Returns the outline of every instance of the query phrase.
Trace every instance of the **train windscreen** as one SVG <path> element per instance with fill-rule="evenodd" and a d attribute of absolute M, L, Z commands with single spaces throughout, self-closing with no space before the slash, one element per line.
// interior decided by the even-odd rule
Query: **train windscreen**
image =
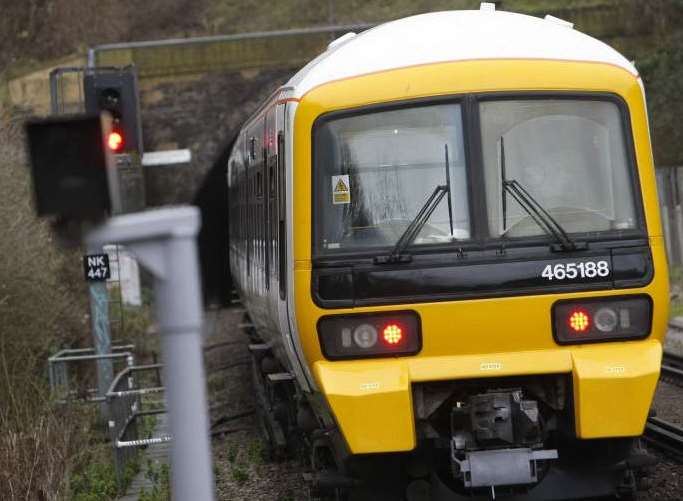
<path fill-rule="evenodd" d="M 618 106 L 612 101 L 569 99 L 523 99 L 519 100 L 493 100 L 480 103 L 480 118 L 489 237 L 498 238 L 527 237 L 544 234 L 543 229 L 504 188 L 504 184 L 518 183 L 569 233 L 590 235 L 636 229 L 637 225 L 633 192 L 633 181 L 624 139 L 624 127 Z"/>
<path fill-rule="evenodd" d="M 363 250 L 394 245 L 420 211 L 436 188 L 446 186 L 450 188 L 414 239 L 413 246 L 468 240 L 470 236 L 470 222 L 461 107 L 457 104 L 441 104 L 372 112 L 326 120 L 316 128 L 315 179 L 314 197 L 317 208 L 317 250 L 321 253 L 354 250 Z"/>

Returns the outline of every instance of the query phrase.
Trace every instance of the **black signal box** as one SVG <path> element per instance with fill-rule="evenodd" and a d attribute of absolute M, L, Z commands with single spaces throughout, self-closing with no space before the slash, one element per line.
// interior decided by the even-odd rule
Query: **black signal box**
<path fill-rule="evenodd" d="M 104 112 L 110 113 L 112 120 L 112 131 L 120 134 L 121 142 L 120 149 L 113 150 L 114 153 L 131 153 L 136 152 L 141 155 L 143 150 L 140 122 L 137 77 L 134 67 L 130 66 L 122 68 L 96 68 L 85 73 L 83 80 L 86 113 L 97 114 Z"/>
<path fill-rule="evenodd" d="M 105 148 L 104 142 L 108 127 L 105 117 L 98 115 L 73 115 L 30 120 L 25 125 L 33 182 L 36 211 L 39 216 L 59 216 L 70 219 L 95 220 L 117 211 L 119 206 L 116 171 L 113 165 L 113 157 Z"/>

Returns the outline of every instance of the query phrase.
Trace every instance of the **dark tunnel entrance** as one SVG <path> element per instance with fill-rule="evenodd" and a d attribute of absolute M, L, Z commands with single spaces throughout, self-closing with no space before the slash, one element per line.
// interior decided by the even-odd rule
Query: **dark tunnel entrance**
<path fill-rule="evenodd" d="M 224 306 L 230 304 L 232 296 L 233 285 L 229 268 L 229 240 L 228 195 L 226 175 L 229 155 L 238 135 L 234 135 L 227 145 L 216 158 L 196 193 L 192 203 L 200 209 L 202 221 L 202 225 L 198 237 L 198 246 L 202 281 L 203 297 L 205 306 L 214 305 Z"/>

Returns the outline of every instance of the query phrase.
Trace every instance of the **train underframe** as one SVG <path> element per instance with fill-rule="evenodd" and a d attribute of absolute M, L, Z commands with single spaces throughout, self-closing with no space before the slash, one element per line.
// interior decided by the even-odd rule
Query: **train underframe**
<path fill-rule="evenodd" d="M 285 371 L 267 347 L 252 333 L 254 343 L 250 345 L 254 386 L 258 402 L 259 421 L 273 459 L 297 456 L 307 458 L 311 472 L 304 475 L 310 486 L 313 499 L 440 501 L 464 499 L 553 500 L 609 496 L 628 499 L 646 484 L 648 468 L 655 461 L 642 447 L 638 438 L 579 440 L 574 430 L 571 378 L 566 374 L 540 376 L 422 383 L 413 385 L 413 398 L 418 446 L 411 452 L 351 455 L 322 395 L 301 393 L 294 377 Z"/>

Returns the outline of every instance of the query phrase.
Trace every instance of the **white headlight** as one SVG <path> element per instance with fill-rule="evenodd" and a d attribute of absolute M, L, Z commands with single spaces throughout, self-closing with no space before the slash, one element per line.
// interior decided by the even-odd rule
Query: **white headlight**
<path fill-rule="evenodd" d="M 602 332 L 612 332 L 617 327 L 618 321 L 618 315 L 614 309 L 606 307 L 604 307 L 597 310 L 594 316 L 594 323 L 598 330 Z"/>
<path fill-rule="evenodd" d="M 368 324 L 361 324 L 354 329 L 353 334 L 353 338 L 355 343 L 360 347 L 365 349 L 373 347 L 377 343 L 378 335 L 377 330 L 372 325 Z"/>

